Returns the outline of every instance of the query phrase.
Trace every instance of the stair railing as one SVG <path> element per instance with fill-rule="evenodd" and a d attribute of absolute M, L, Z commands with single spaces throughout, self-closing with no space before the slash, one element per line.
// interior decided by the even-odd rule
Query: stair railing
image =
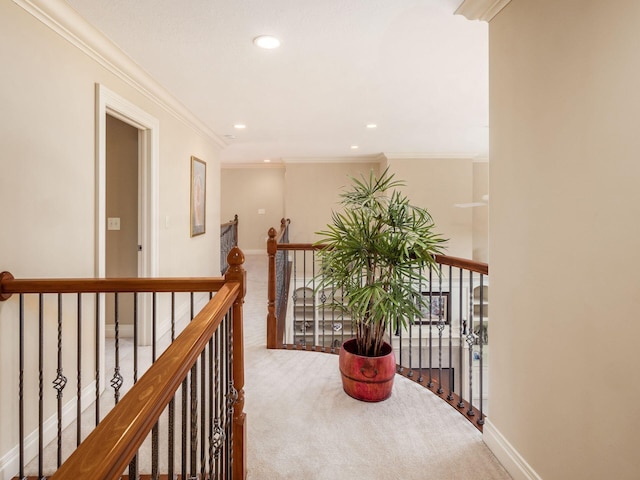
<path fill-rule="evenodd" d="M 238 246 L 238 216 L 236 213 L 233 220 L 221 224 L 220 229 L 220 258 L 221 274 L 224 275 L 229 266 L 227 262 L 227 257 L 232 248 Z"/>
<path fill-rule="evenodd" d="M 272 228 L 268 232 L 267 248 L 269 276 L 268 285 L 267 348 L 282 348 L 285 322 L 284 316 L 286 312 L 291 268 L 287 252 L 284 246 L 289 244 L 289 232 L 290 220 L 282 218 L 279 232 Z"/>
<path fill-rule="evenodd" d="M 489 346 L 488 323 L 488 264 L 444 255 L 435 256 L 438 267 L 422 273 L 430 281 L 419 286 L 427 305 L 420 318 L 413 319 L 407 326 L 388 333 L 388 341 L 395 350 L 398 373 L 424 386 L 442 398 L 466 416 L 477 428 L 482 429 L 488 405 L 487 379 Z M 353 324 L 347 314 L 330 307 L 342 297 L 338 287 L 319 291 L 316 287 L 316 274 L 319 270 L 316 253 L 323 245 L 286 243 L 277 241 L 275 230 L 271 228 L 267 245 L 269 260 L 269 291 L 267 323 L 267 347 L 338 353 L 343 342 L 354 336 Z M 275 316 L 275 294 L 279 291 L 285 291 L 284 310 Z M 284 276 L 276 270 L 278 255 L 288 267 Z"/>
<path fill-rule="evenodd" d="M 177 478 L 223 478 L 244 479 L 246 475 L 244 392 L 243 306 L 246 284 L 243 253 L 234 247 L 228 257 L 230 267 L 223 278 L 76 279 L 16 279 L 8 272 L 0 273 L 0 297 L 6 310 L 17 312 L 17 372 L 16 410 L 2 412 L 18 418 L 15 472 L 2 474 L 28 478 L 72 479 L 83 478 L 118 479 L 128 470 L 128 478 L 139 478 L 142 471 L 154 478 Z M 118 298 L 128 292 L 136 299 L 144 295 L 152 295 L 154 342 L 148 347 L 134 347 L 128 358 L 121 357 L 124 339 L 119 336 L 117 322 L 115 327 L 114 350 L 107 356 L 114 357 L 111 384 L 114 404 L 106 416 L 101 416 L 110 390 L 104 387 L 106 372 L 102 358 L 106 342 L 101 339 L 104 296 L 108 291 L 114 294 L 116 319 L 119 315 Z M 57 423 L 52 445 L 56 449 L 57 464 L 45 466 L 44 446 L 48 443 L 46 424 Z M 171 337 L 166 347 L 156 338 L 157 326 L 163 316 L 171 317 Z M 178 299 L 187 300 L 187 326 L 175 337 L 179 323 L 176 312 L 182 308 Z M 62 396 L 71 373 L 75 374 L 76 397 L 65 404 Z M 152 351 L 148 369 L 138 380 L 139 364 L 144 349 Z M 75 434 L 77 447 L 73 452 L 63 451 L 63 436 Z M 44 378 L 53 376 L 57 399 L 53 401 L 44 386 Z M 88 434 L 82 429 L 82 419 L 88 415 L 95 418 L 96 427 Z M 30 379 L 38 384 L 35 402 L 27 391 L 32 389 Z M 83 352 L 90 344 L 93 351 L 89 363 Z M 56 333 L 57 347 L 51 349 L 50 332 Z M 63 428 L 74 421 L 77 427 L 75 433 Z M 138 322 L 136 315 L 138 302 L 134 299 L 134 331 Z M 94 312 L 94 318 L 84 321 L 88 310 Z M 37 317 L 37 331 L 32 330 L 33 316 Z M 76 351 L 68 350 L 68 343 L 75 343 Z M 47 307 L 57 303 L 54 313 Z M 30 357 L 38 357 L 35 368 Z M 31 343 L 38 345 L 31 353 Z M 90 334 L 94 341 L 85 341 Z"/>

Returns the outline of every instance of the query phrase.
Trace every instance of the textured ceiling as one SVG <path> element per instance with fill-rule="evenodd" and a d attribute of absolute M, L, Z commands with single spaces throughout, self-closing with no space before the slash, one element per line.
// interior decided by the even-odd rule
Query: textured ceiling
<path fill-rule="evenodd" d="M 276 162 L 283 158 L 343 157 L 381 154 L 414 154 L 425 155 L 458 154 L 486 156 L 488 151 L 488 36 L 487 23 L 473 22 L 453 13 L 461 0 L 68 0 L 69 4 L 119 46 L 227 143 L 221 155 L 224 163 L 254 163 L 269 158 Z M 253 37 L 267 33 L 281 38 L 281 47 L 275 50 L 261 50 L 252 44 Z M 243 131 L 233 129 L 236 122 L 248 125 Z M 376 129 L 366 129 L 367 122 L 379 125 Z"/>

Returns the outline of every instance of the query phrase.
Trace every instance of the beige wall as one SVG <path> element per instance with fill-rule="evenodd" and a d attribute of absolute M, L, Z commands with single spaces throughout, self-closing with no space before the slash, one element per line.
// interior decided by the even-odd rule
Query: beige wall
<path fill-rule="evenodd" d="M 116 74 L 106 69 L 13 2 L 0 2 L 0 102 L 2 113 L 0 117 L 0 203 L 2 207 L 2 233 L 0 237 L 0 270 L 8 270 L 18 277 L 93 277 L 96 271 L 96 219 L 95 84 L 100 83 L 160 121 L 159 171 L 159 274 L 163 276 L 184 275 L 219 275 L 219 148 L 212 140 L 156 101 L 143 94 Z M 0 390 L 0 459 L 16 444 L 18 436 L 15 392 L 17 369 L 17 331 L 16 301 L 0 303 L 0 385 L 8 387 Z M 207 234 L 192 239 L 189 235 L 189 175 L 191 154 L 208 161 Z M 48 342 L 46 348 L 47 355 L 55 355 L 55 323 L 48 315 L 45 322 Z M 27 324 L 29 341 L 35 339 L 33 317 L 36 307 L 29 304 Z M 64 357 L 68 372 L 74 372 L 74 348 L 65 348 Z M 93 370 L 91 342 L 88 338 L 83 351 L 86 356 L 86 371 Z M 53 390 L 47 386 L 45 418 L 53 413 Z M 33 368 L 38 355 L 28 355 L 26 377 L 38 378 Z M 38 417 L 28 413 L 27 434 Z M 69 375 L 68 391 L 75 391 L 75 376 Z M 49 385 L 56 373 L 47 370 L 44 381 Z M 36 387 L 29 385 L 25 388 L 30 396 Z M 87 318 L 91 318 L 91 309 L 87 301 Z M 83 332 L 90 337 L 92 328 L 88 327 Z M 73 346 L 74 339 L 71 334 L 67 339 Z"/>
<path fill-rule="evenodd" d="M 486 206 L 477 206 L 472 209 L 473 249 L 471 258 L 477 261 L 485 262 L 489 261 L 488 243 L 489 235 L 489 207 L 485 197 L 489 192 L 489 165 L 488 161 L 479 161 L 473 163 L 473 203 L 484 203 Z"/>
<path fill-rule="evenodd" d="M 640 397 L 640 371 L 637 366 L 638 353 L 640 298 L 638 289 L 640 194 L 640 141 L 638 117 L 640 110 L 640 57 L 637 50 L 640 39 L 640 3 L 635 0 L 590 1 L 514 0 L 490 22 L 491 200 L 490 235 L 491 269 L 491 423 L 542 479 L 549 480 L 637 479 L 640 471 L 637 434 L 640 417 L 634 401 Z"/>
<path fill-rule="evenodd" d="M 473 212 L 471 208 L 458 208 L 453 205 L 457 203 L 468 203 L 472 201 L 473 191 L 473 164 L 471 158 L 406 158 L 398 159 L 393 157 L 388 159 L 390 171 L 395 174 L 396 179 L 403 180 L 406 184 L 404 190 L 413 204 L 428 209 L 434 219 L 436 230 L 449 240 L 447 244 L 446 254 L 471 259 L 473 238 L 472 218 Z"/>
<path fill-rule="evenodd" d="M 247 168 L 223 168 L 221 172 L 221 218 L 225 221 L 231 220 L 236 213 L 239 218 L 239 247 L 245 252 L 262 252 L 266 254 L 266 240 L 268 231 L 270 227 L 278 228 L 281 220 L 284 216 L 284 167 L 265 167 Z"/>
<path fill-rule="evenodd" d="M 317 241 L 316 232 L 325 228 L 330 221 L 332 210 L 339 209 L 340 192 L 350 185 L 350 176 L 368 175 L 371 170 L 378 175 L 388 165 L 397 178 L 407 184 L 404 190 L 414 204 L 427 208 L 435 219 L 437 231 L 450 239 L 447 251 L 450 255 L 472 258 L 477 243 L 478 250 L 486 252 L 487 236 L 487 207 L 482 207 L 484 215 L 475 215 L 475 209 L 454 207 L 454 203 L 469 203 L 478 195 L 487 194 L 488 164 L 484 163 L 479 167 L 469 158 L 437 158 L 389 159 L 383 158 L 381 162 L 367 162 L 351 163 L 327 161 L 323 163 L 289 163 L 280 168 L 222 168 L 222 218 L 232 218 L 236 212 L 240 216 L 240 247 L 250 251 L 264 251 L 266 233 L 269 227 L 277 228 L 283 216 L 291 219 L 291 241 L 305 243 Z M 265 215 L 257 214 L 259 207 L 267 210 Z M 475 258 L 485 262 L 487 258 Z M 475 180 L 476 171 L 480 178 Z"/>
<path fill-rule="evenodd" d="M 331 219 L 331 211 L 339 208 L 339 196 L 342 189 L 350 184 L 349 176 L 369 175 L 371 170 L 378 174 L 379 166 L 377 161 L 370 163 L 295 163 L 286 165 L 285 186 L 285 209 L 286 217 L 291 219 L 290 241 L 305 243 L 314 242 L 318 240 L 316 232 L 324 229 Z"/>

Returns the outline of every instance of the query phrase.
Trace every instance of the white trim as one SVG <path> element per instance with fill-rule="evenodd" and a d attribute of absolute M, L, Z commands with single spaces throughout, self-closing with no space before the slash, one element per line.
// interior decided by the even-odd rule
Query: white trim
<path fill-rule="evenodd" d="M 285 164 L 297 164 L 302 163 L 306 164 L 323 163 L 373 163 L 385 160 L 384 154 L 375 154 L 373 155 L 351 156 L 339 156 L 331 157 L 333 156 L 321 157 L 294 157 L 282 158 L 282 162 Z"/>
<path fill-rule="evenodd" d="M 223 149 L 228 144 L 200 120 L 166 90 L 115 44 L 78 14 L 67 2 L 58 0 L 13 0 L 13 2 L 37 19 L 120 79 L 154 102 L 202 136 L 212 141 Z"/>
<path fill-rule="evenodd" d="M 462 15 L 470 20 L 477 20 L 489 22 L 512 0 L 464 0 L 462 3 L 454 13 L 455 14 Z"/>
<path fill-rule="evenodd" d="M 515 480 L 541 480 L 541 478 L 501 433 L 491 422 L 488 418 L 483 428 L 483 440 L 512 477 Z"/>
<path fill-rule="evenodd" d="M 266 163 L 245 163 L 231 164 L 233 163 L 225 164 L 221 164 L 221 170 L 244 169 L 284 169 L 286 168 L 284 164 L 271 162 L 272 163 Z"/>
<path fill-rule="evenodd" d="M 0 480 L 10 480 L 18 475 L 20 458 L 19 451 L 19 445 L 16 445 L 3 456 L 0 460 Z M 24 437 L 24 452 L 26 465 L 38 456 L 38 431 L 37 428 Z M 47 418 L 43 425 L 43 442 L 46 446 L 57 437 L 57 413 Z M 65 429 L 76 419 L 76 396 L 63 406 L 62 415 L 62 428 Z M 82 410 L 83 412 L 92 405 L 95 400 L 95 380 L 82 389 L 81 398 Z"/>
<path fill-rule="evenodd" d="M 141 150 L 147 155 L 142 158 L 142 186 L 145 191 L 141 192 L 142 210 L 142 235 L 143 255 L 141 276 L 154 277 L 158 275 L 158 228 L 159 180 L 159 120 L 100 84 L 96 84 L 96 139 L 97 183 L 96 187 L 97 219 L 97 257 L 96 274 L 98 278 L 104 278 L 106 269 L 106 131 L 106 114 L 111 115 L 143 131 Z"/>
<path fill-rule="evenodd" d="M 405 159 L 423 159 L 427 160 L 450 159 L 463 159 L 474 160 L 478 158 L 483 158 L 480 156 L 475 154 L 453 153 L 431 154 L 419 153 L 386 153 L 386 158 L 390 160 Z"/>

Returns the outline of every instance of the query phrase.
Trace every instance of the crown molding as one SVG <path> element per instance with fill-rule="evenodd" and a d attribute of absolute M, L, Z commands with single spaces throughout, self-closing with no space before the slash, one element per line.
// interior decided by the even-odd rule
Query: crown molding
<path fill-rule="evenodd" d="M 352 156 L 320 157 L 294 157 L 282 158 L 283 163 L 288 164 L 301 164 L 334 163 L 379 163 L 385 159 L 385 154 L 373 154 L 371 155 Z"/>
<path fill-rule="evenodd" d="M 464 0 L 454 13 L 465 17 L 470 20 L 477 20 L 489 22 L 512 0 Z"/>
<path fill-rule="evenodd" d="M 432 154 L 420 153 L 388 153 L 384 155 L 390 160 L 415 159 L 435 160 L 448 159 L 458 159 L 475 160 L 480 157 L 474 154 L 465 154 L 461 153 L 457 154 L 453 153 Z"/>
<path fill-rule="evenodd" d="M 224 170 L 249 169 L 260 169 L 264 170 L 269 169 L 285 169 L 285 165 L 281 163 L 263 163 L 240 163 L 236 164 L 228 163 L 221 163 L 221 169 Z"/>
<path fill-rule="evenodd" d="M 16 4 L 106 69 L 201 135 L 223 148 L 227 146 L 223 139 L 214 132 L 200 120 L 156 81 L 124 52 L 83 18 L 67 3 L 61 0 L 12 0 Z"/>

